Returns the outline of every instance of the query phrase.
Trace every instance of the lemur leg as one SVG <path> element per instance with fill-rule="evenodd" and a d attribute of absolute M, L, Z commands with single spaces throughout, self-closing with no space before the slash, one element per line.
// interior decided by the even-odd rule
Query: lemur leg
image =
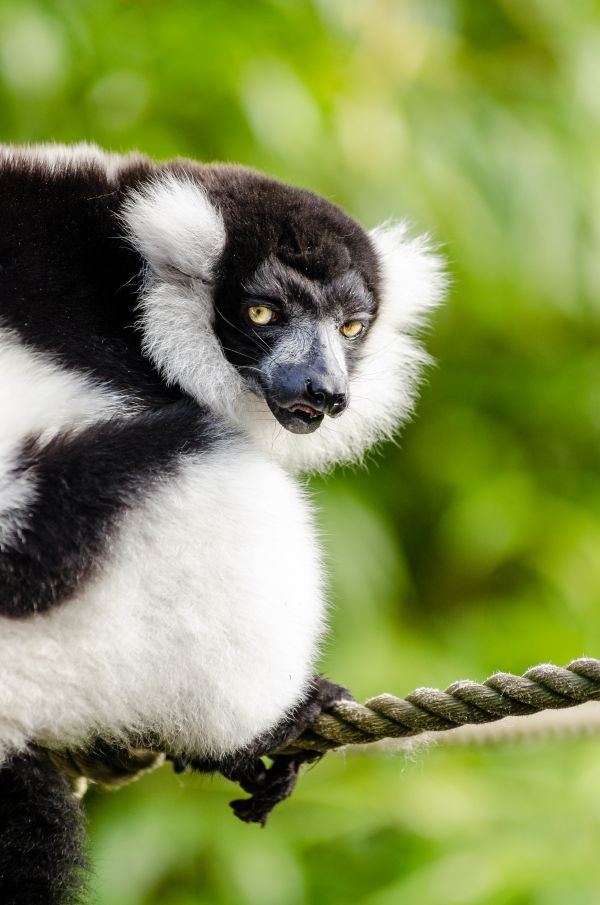
<path fill-rule="evenodd" d="M 81 902 L 86 864 L 84 845 L 83 815 L 79 803 L 72 793 L 68 782 L 46 758 L 32 751 L 12 758 L 0 767 L 0 902 L 4 905 L 74 905 Z"/>

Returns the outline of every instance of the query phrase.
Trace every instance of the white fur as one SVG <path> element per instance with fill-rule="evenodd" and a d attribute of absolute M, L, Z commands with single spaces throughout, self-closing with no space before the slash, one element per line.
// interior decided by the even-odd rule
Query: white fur
<path fill-rule="evenodd" d="M 254 400 L 246 384 L 237 371 L 226 359 L 213 327 L 212 285 L 201 281 L 168 282 L 150 277 L 140 301 L 141 320 L 144 352 L 149 356 L 169 384 L 179 386 L 211 410 L 236 424 L 238 398 L 245 397 Z"/>
<path fill-rule="evenodd" d="M 35 495 L 35 482 L 31 473 L 15 474 L 19 450 L 25 440 L 34 437 L 46 442 L 63 430 L 76 431 L 124 410 L 124 400 L 121 395 L 83 375 L 63 370 L 48 356 L 28 350 L 14 334 L 5 329 L 0 328 L 0 479 L 0 545 L 9 543 L 27 523 L 28 507 Z"/>
<path fill-rule="evenodd" d="M 235 368 L 226 360 L 213 328 L 213 271 L 226 242 L 225 228 L 221 215 L 211 203 L 202 187 L 190 180 L 163 173 L 140 191 L 131 194 L 123 209 L 123 220 L 129 240 L 148 262 L 149 267 L 139 305 L 144 351 L 153 360 L 168 383 L 178 385 L 213 411 L 235 422 L 235 401 L 238 395 L 248 395 L 247 387 Z"/>
<path fill-rule="evenodd" d="M 32 475 L 26 472 L 24 473 L 14 472 L 15 461 L 9 457 L 3 457 L 0 453 L 0 551 L 5 547 L 18 540 L 22 531 L 28 523 L 28 509 L 34 500 L 35 492 L 35 483 Z"/>
<path fill-rule="evenodd" d="M 406 224 L 388 225 L 373 230 L 370 236 L 381 266 L 382 296 L 380 312 L 365 341 L 361 363 L 350 384 L 351 404 L 340 418 L 326 420 L 319 430 L 309 435 L 292 435 L 280 427 L 263 400 L 255 396 L 225 357 L 213 328 L 212 269 L 225 243 L 225 232 L 219 212 L 212 206 L 202 189 L 189 181 L 179 184 L 173 177 L 160 176 L 142 196 L 136 195 L 124 212 L 131 240 L 149 261 L 153 272 L 139 302 L 145 350 L 170 383 L 177 383 L 198 400 L 242 429 L 269 455 L 293 472 L 326 470 L 338 463 L 360 459 L 369 447 L 392 434 L 411 414 L 420 374 L 428 358 L 414 336 L 428 314 L 443 298 L 446 282 L 441 260 L 425 237 L 409 238 Z M 181 280 L 181 272 L 194 274 L 195 279 Z"/>
<path fill-rule="evenodd" d="M 45 440 L 62 430 L 81 428 L 97 422 L 101 418 L 124 411 L 125 399 L 123 395 L 83 374 L 64 369 L 50 356 L 27 348 L 13 332 L 0 327 L 0 416 L 2 427 L 0 434 L 0 443 L 12 442 L 30 435 L 40 436 Z"/>
<path fill-rule="evenodd" d="M 82 142 L 70 145 L 53 143 L 29 145 L 0 145 L 0 166 L 6 162 L 10 162 L 47 172 L 51 175 L 78 168 L 94 165 L 101 169 L 111 181 L 116 179 L 122 169 L 136 159 L 144 159 L 135 153 L 125 155 L 104 151 L 94 144 Z"/>
<path fill-rule="evenodd" d="M 154 273 L 171 278 L 181 276 L 211 283 L 214 265 L 222 253 L 226 238 L 224 225 L 221 214 L 209 201 L 205 191 L 199 184 L 184 176 L 166 173 L 146 184 L 140 189 L 130 194 L 123 208 L 122 217 L 133 244 L 147 261 Z M 162 316 L 159 308 L 156 317 Z"/>
<path fill-rule="evenodd" d="M 113 739 L 133 731 L 156 732 L 170 750 L 215 755 L 237 748 L 274 724 L 302 695 L 313 666 L 324 614 L 321 572 L 309 507 L 301 490 L 284 472 L 247 446 L 225 447 L 182 463 L 178 473 L 151 494 L 147 501 L 126 515 L 112 543 L 110 559 L 73 599 L 48 613 L 21 621 L 0 619 L 0 754 L 23 747 L 30 738 L 54 747 L 82 745 L 94 732 Z"/>

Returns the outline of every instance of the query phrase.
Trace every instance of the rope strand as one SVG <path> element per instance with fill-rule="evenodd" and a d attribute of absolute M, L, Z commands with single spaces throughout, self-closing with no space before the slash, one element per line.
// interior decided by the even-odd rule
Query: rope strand
<path fill-rule="evenodd" d="M 494 722 L 508 716 L 529 715 L 543 710 L 567 708 L 592 700 L 600 700 L 600 661 L 590 658 L 574 659 L 565 669 L 548 663 L 532 667 L 521 676 L 500 672 L 491 676 L 482 684 L 467 680 L 455 682 L 444 691 L 432 688 L 418 688 L 402 699 L 390 694 L 382 694 L 364 702 L 340 701 L 328 713 L 318 716 L 311 728 L 291 744 L 272 753 L 294 753 L 304 750 L 326 751 L 349 744 L 363 744 L 390 738 L 412 737 L 425 732 L 444 731 L 464 725 Z"/>

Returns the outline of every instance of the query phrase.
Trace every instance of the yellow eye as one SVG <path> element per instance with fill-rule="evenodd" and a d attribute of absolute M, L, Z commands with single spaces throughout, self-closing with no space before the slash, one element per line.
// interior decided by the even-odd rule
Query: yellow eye
<path fill-rule="evenodd" d="M 340 327 L 340 332 L 347 338 L 354 338 L 358 336 L 364 329 L 364 324 L 361 322 L 356 320 L 347 322 Z"/>
<path fill-rule="evenodd" d="M 270 308 L 266 306 L 251 306 L 248 310 L 248 315 L 253 323 L 263 326 L 268 324 L 274 319 L 274 311 Z"/>

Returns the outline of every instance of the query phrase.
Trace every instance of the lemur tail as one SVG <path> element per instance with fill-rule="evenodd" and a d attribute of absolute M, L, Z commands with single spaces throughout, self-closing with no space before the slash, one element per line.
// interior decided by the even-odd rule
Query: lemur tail
<path fill-rule="evenodd" d="M 0 767 L 0 902 L 4 905 L 79 905 L 82 901 L 85 866 L 84 825 L 82 811 L 64 776 L 42 755 L 32 751 L 14 757 Z"/>

